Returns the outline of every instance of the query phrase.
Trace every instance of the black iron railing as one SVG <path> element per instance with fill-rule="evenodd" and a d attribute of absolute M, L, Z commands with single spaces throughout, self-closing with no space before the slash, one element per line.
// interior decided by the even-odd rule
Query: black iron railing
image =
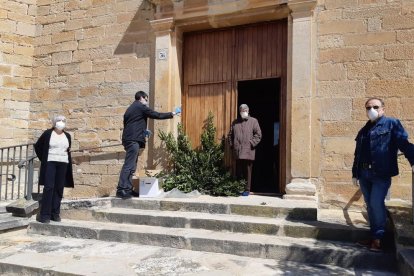
<path fill-rule="evenodd" d="M 0 201 L 11 200 L 22 198 L 31 199 L 33 188 L 33 179 L 35 167 L 34 164 L 34 160 L 36 157 L 34 153 L 33 142 L 28 144 L 25 144 L 0 148 Z"/>

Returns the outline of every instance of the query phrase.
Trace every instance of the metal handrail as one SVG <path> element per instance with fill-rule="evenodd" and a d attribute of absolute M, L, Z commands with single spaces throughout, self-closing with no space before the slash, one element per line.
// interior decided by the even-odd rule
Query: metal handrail
<path fill-rule="evenodd" d="M 12 146 L 2 147 L 0 149 L 0 201 L 18 198 L 22 196 L 26 198 L 31 198 L 31 191 L 28 195 L 28 186 L 31 189 L 33 185 L 33 175 L 34 173 L 33 160 L 35 156 L 30 158 L 29 156 L 34 154 L 33 143 L 28 143 L 26 144 L 21 144 Z M 31 184 L 28 185 L 28 177 L 30 177 Z M 27 168 L 24 168 L 27 161 Z M 29 174 L 29 169 L 31 170 Z"/>
<path fill-rule="evenodd" d="M 116 144 L 107 145 L 103 146 L 95 147 L 84 149 L 71 150 L 71 152 L 79 152 L 88 151 L 96 149 L 111 147 L 117 146 L 121 146 L 122 144 L 123 143 L 118 143 Z"/>
<path fill-rule="evenodd" d="M 20 169 L 24 167 L 26 162 L 28 165 L 28 171 L 27 188 L 27 192 L 26 199 L 28 200 L 32 200 L 33 185 L 34 165 L 34 160 L 37 156 L 35 155 L 33 155 L 29 157 L 20 161 L 18 164 L 18 168 Z"/>
<path fill-rule="evenodd" d="M 2 150 L 10 148 L 15 148 L 19 147 L 30 146 L 34 145 L 34 143 L 30 143 L 26 144 L 14 145 L 12 146 L 0 147 L 0 150 Z"/>

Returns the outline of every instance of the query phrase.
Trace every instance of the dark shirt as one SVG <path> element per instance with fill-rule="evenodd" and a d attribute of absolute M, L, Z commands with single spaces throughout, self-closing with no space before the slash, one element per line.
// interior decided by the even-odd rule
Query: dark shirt
<path fill-rule="evenodd" d="M 371 164 L 371 149 L 370 151 L 371 145 L 370 140 L 371 130 L 372 128 L 375 124 L 375 122 L 368 122 L 366 126 L 361 133 L 362 144 L 361 151 L 361 159 L 360 166 L 364 163 Z"/>
<path fill-rule="evenodd" d="M 129 106 L 124 115 L 124 121 L 123 119 L 124 128 L 122 136 L 122 140 L 123 144 L 130 142 L 139 142 L 141 147 L 145 146 L 145 133 L 144 133 L 147 128 L 147 118 L 156 119 L 168 119 L 173 117 L 172 112 L 162 113 L 157 112 L 151 109 L 147 106 L 136 100 Z"/>

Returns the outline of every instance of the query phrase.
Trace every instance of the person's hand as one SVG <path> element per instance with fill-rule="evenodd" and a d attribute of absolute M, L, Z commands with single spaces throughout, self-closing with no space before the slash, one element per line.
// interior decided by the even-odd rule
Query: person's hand
<path fill-rule="evenodd" d="M 352 178 L 352 182 L 354 186 L 359 187 L 359 182 L 357 178 Z"/>
<path fill-rule="evenodd" d="M 181 107 L 176 107 L 174 113 L 173 111 L 173 115 L 179 115 L 181 112 Z"/>
<path fill-rule="evenodd" d="M 145 137 L 148 138 L 152 135 L 152 132 L 148 129 L 147 128 L 144 132 Z"/>

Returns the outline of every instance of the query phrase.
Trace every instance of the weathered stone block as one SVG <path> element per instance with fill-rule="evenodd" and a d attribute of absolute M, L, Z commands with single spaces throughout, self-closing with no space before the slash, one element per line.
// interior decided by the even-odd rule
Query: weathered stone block
<path fill-rule="evenodd" d="M 343 62 L 358 61 L 359 59 L 359 48 L 341 48 L 337 49 L 328 49 L 319 51 L 319 61 L 320 63 L 329 62 Z"/>
<path fill-rule="evenodd" d="M 382 18 L 391 15 L 395 14 L 396 15 L 400 13 L 401 9 L 400 5 L 379 5 L 381 6 L 364 7 L 364 6 L 352 9 L 346 9 L 343 11 L 343 15 L 342 15 L 344 19 L 361 19 L 378 18 Z"/>
<path fill-rule="evenodd" d="M 414 45 L 398 45 L 396 46 L 386 46 L 384 50 L 385 58 L 385 59 L 390 60 L 400 60 L 400 59 L 404 60 L 409 59 L 407 60 L 414 59 Z"/>
<path fill-rule="evenodd" d="M 6 208 L 7 212 L 11 213 L 16 216 L 26 217 L 30 216 L 35 212 L 36 212 L 39 207 L 39 203 L 40 202 L 32 200 L 20 199 L 13 202 L 6 206 Z"/>
<path fill-rule="evenodd" d="M 367 96 L 376 96 L 380 95 L 383 97 L 392 97 L 390 96 L 399 97 L 411 97 L 414 90 L 414 80 L 408 79 L 402 79 L 400 80 L 371 80 L 367 82 L 366 90 Z"/>
<path fill-rule="evenodd" d="M 326 153 L 346 154 L 353 153 L 355 149 L 355 143 L 354 138 L 356 137 L 333 137 L 331 138 L 324 138 L 323 141 L 324 148 Z"/>
<path fill-rule="evenodd" d="M 106 72 L 105 75 L 105 81 L 110 82 L 127 82 L 131 81 L 131 74 L 130 70 L 126 69 L 122 69 L 120 70 L 111 70 Z"/>
<path fill-rule="evenodd" d="M 355 33 L 364 33 L 367 31 L 367 27 L 364 22 L 363 20 L 339 20 L 335 21 L 330 21 L 324 22 L 319 24 L 319 26 L 318 30 L 320 35 L 333 34 Z"/>
<path fill-rule="evenodd" d="M 52 54 L 52 65 L 56 65 L 70 63 L 72 60 L 72 52 L 70 51 L 62 52 L 64 51 Z"/>
<path fill-rule="evenodd" d="M 317 77 L 318 80 L 328 80 L 333 81 L 342 80 L 346 79 L 346 71 L 343 64 L 320 64 L 318 68 Z"/>
<path fill-rule="evenodd" d="M 290 195 L 299 195 L 314 196 L 316 193 L 316 189 L 315 185 L 308 180 L 306 179 L 293 179 L 292 182 L 286 185 L 286 193 Z"/>
<path fill-rule="evenodd" d="M 73 41 L 75 38 L 75 32 L 73 31 L 66 31 L 68 32 L 63 32 L 53 33 L 51 36 L 51 40 L 53 44 L 68 41 Z"/>
<path fill-rule="evenodd" d="M 36 34 L 36 25 L 32 24 L 30 24 L 22 22 L 18 22 L 16 28 L 16 33 L 22 35 L 26 36 L 30 36 L 34 37 Z"/>
<path fill-rule="evenodd" d="M 333 9 L 350 7 L 354 7 L 358 5 L 358 1 L 356 0 L 325 0 L 325 5 L 327 9 Z"/>
<path fill-rule="evenodd" d="M 354 98 L 364 94 L 365 87 L 363 81 L 351 81 L 345 80 L 343 81 L 327 81 L 319 82 L 317 93 L 318 96 L 326 98 L 344 98 L 349 97 Z"/>
<path fill-rule="evenodd" d="M 370 61 L 374 61 L 383 59 L 384 55 L 384 50 L 383 46 L 364 46 L 360 48 L 360 58 L 361 60 Z"/>
<path fill-rule="evenodd" d="M 382 20 L 379 18 L 369 18 L 368 21 L 368 31 L 371 32 L 376 32 L 381 30 L 382 28 Z"/>
<path fill-rule="evenodd" d="M 322 136 L 325 137 L 355 137 L 359 130 L 362 126 L 361 123 L 357 122 L 341 122 L 337 121 L 339 122 L 323 122 L 322 125 Z"/>
<path fill-rule="evenodd" d="M 410 78 L 414 78 L 414 60 L 410 61 L 408 61 L 408 77 Z"/>
<path fill-rule="evenodd" d="M 20 77 L 14 76 L 16 77 L 4 76 L 3 77 L 3 87 L 8 88 L 26 89 L 30 89 L 31 87 L 31 80 L 30 78 Z"/>
<path fill-rule="evenodd" d="M 375 45 L 388 44 L 395 43 L 396 41 L 396 33 L 394 32 L 380 32 L 382 33 L 378 33 L 356 34 L 348 34 L 344 35 L 344 45 L 347 46 L 370 45 Z"/>
<path fill-rule="evenodd" d="M 68 75 L 72 75 L 79 74 L 80 69 L 79 68 L 79 64 L 77 63 L 71 63 L 67 64 L 64 64 L 59 66 L 58 69 L 59 75 L 64 75 L 62 76 Z"/>
<path fill-rule="evenodd" d="M 383 28 L 387 30 L 388 30 L 409 29 L 414 28 L 414 15 L 412 14 L 400 15 L 397 13 L 393 14 L 395 15 L 389 16 L 385 16 L 383 19 Z"/>
<path fill-rule="evenodd" d="M 330 98 L 328 99 L 322 99 L 321 102 L 321 118 L 324 120 L 335 121 L 350 121 L 351 117 L 352 105 L 352 100 L 348 98 Z"/>
<path fill-rule="evenodd" d="M 401 117 L 399 117 L 403 120 L 413 120 L 414 118 L 414 99 L 412 98 L 405 98 L 401 103 L 402 112 L 401 113 Z"/>

